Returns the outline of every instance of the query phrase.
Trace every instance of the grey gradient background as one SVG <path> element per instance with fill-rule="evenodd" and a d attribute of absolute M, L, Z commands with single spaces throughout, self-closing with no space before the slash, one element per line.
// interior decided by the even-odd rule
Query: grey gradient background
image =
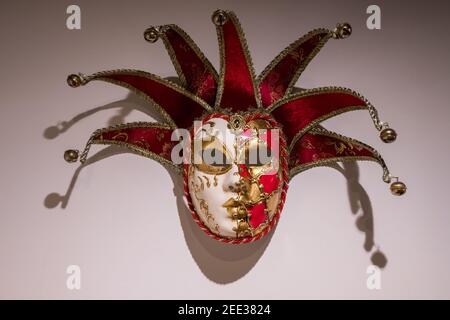
<path fill-rule="evenodd" d="M 2 1 L 0 5 L 1 65 L 0 148 L 0 298 L 238 298 L 389 298 L 450 298 L 449 170 L 449 63 L 448 22 L 450 6 L 448 1 L 168 1 Z M 394 175 L 399 175 L 408 185 L 408 192 L 403 198 L 393 197 L 381 179 L 381 169 L 373 163 L 350 164 L 343 169 L 333 168 L 312 169 L 296 177 L 290 184 L 287 200 L 279 225 L 271 236 L 253 245 L 233 247 L 217 243 L 203 235 L 182 206 L 179 181 L 156 162 L 117 149 L 92 147 L 93 160 L 102 160 L 77 171 L 77 165 L 67 165 L 62 158 L 64 150 L 71 147 L 82 148 L 93 130 L 113 123 L 150 120 L 149 106 L 122 88 L 102 83 L 94 83 L 79 89 L 68 88 L 64 79 L 71 72 L 92 72 L 124 67 L 142 69 L 166 77 L 174 76 L 175 72 L 161 42 L 150 44 L 143 40 L 142 33 L 146 26 L 175 23 L 187 30 L 217 68 L 219 63 L 216 35 L 209 16 L 217 8 L 231 9 L 237 13 L 245 30 L 257 74 L 283 48 L 302 34 L 316 27 L 333 27 L 336 22 L 349 21 L 355 31 L 349 39 L 329 42 L 304 73 L 297 85 L 303 87 L 337 85 L 349 87 L 363 94 L 378 108 L 382 120 L 389 122 L 399 133 L 397 143 L 386 145 L 381 142 L 366 112 L 354 112 L 326 122 L 327 127 L 369 143 L 380 150 Z M 366 270 L 375 251 L 375 263 L 387 262 L 382 272 L 382 289 L 370 291 L 366 286 Z M 82 12 L 82 31 L 70 31 L 65 28 L 66 7 L 73 3 L 80 5 Z M 365 27 L 366 9 L 369 4 L 379 4 L 382 10 L 382 30 L 372 32 Z M 81 266 L 81 291 L 66 289 L 66 267 L 72 264 Z"/>

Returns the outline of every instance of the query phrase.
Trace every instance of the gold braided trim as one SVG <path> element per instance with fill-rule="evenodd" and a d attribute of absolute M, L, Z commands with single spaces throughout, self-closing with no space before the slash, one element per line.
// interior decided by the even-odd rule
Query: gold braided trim
<path fill-rule="evenodd" d="M 128 89 L 153 104 L 169 124 L 175 128 L 177 127 L 175 123 L 168 113 L 148 95 L 125 82 L 113 79 L 107 78 L 107 76 L 114 75 L 133 75 L 142 77 L 159 83 L 166 86 L 175 91 L 189 98 L 197 103 L 207 111 L 212 111 L 212 108 L 207 103 L 197 96 L 171 81 L 162 78 L 153 74 L 144 71 L 131 69 L 118 69 L 114 70 L 98 72 L 83 78 L 83 85 L 93 80 L 100 80 L 124 87 Z"/>
<path fill-rule="evenodd" d="M 276 109 L 281 106 L 292 101 L 300 98 L 328 93 L 344 93 L 352 95 L 364 101 L 368 100 L 362 96 L 362 95 L 355 91 L 351 89 L 343 87 L 335 86 L 328 86 L 324 87 L 320 87 L 308 89 L 304 89 L 301 91 L 284 97 L 278 101 L 268 108 L 268 112 L 272 113 Z"/>
<path fill-rule="evenodd" d="M 186 78 L 179 63 L 178 59 L 172 46 L 165 33 L 166 31 L 170 29 L 176 32 L 190 47 L 194 51 L 197 56 L 203 63 L 207 69 L 212 75 L 218 85 L 219 79 L 217 72 L 210 62 L 201 50 L 187 33 L 183 29 L 173 23 L 168 25 L 164 25 L 159 28 L 159 32 L 171 60 L 182 83 L 187 87 L 188 87 Z"/>
<path fill-rule="evenodd" d="M 172 46 L 165 33 L 166 29 L 174 29 L 173 26 L 175 25 L 163 25 L 159 30 L 159 37 L 161 38 L 170 58 L 178 76 L 181 83 L 187 90 L 188 88 L 188 84 L 186 78 L 179 62 L 176 56 L 176 54 Z"/>
<path fill-rule="evenodd" d="M 348 161 L 356 161 L 354 160 L 367 161 L 378 162 L 375 158 L 362 156 L 350 156 L 346 157 L 336 157 L 318 160 L 307 164 L 298 166 L 291 169 L 289 173 L 289 178 L 290 180 L 296 175 L 308 169 L 315 168 L 313 167 L 325 166 L 334 163 Z"/>
<path fill-rule="evenodd" d="M 97 130 L 95 131 L 99 134 L 107 132 L 114 130 L 126 129 L 135 128 L 153 128 L 170 130 L 177 129 L 175 128 L 174 128 L 169 125 L 156 122 L 147 122 L 139 121 L 137 122 L 133 122 L 122 124 L 115 125 L 103 128 Z"/>
<path fill-rule="evenodd" d="M 257 83 L 254 68 L 246 40 L 245 35 L 239 20 L 235 14 L 231 11 L 224 11 L 227 17 L 227 19 L 231 19 L 235 26 L 237 31 L 242 48 L 246 61 L 247 68 L 250 74 L 253 87 L 254 95 L 257 106 L 258 109 L 262 109 L 261 102 L 261 98 L 259 88 L 259 84 Z M 224 82 L 226 67 L 225 63 L 224 42 L 224 37 L 223 33 L 222 26 L 216 26 L 216 30 L 218 39 L 220 56 L 220 71 L 218 87 L 216 97 L 215 108 L 217 109 L 221 107 L 221 99 L 223 94 L 224 86 Z"/>
<path fill-rule="evenodd" d="M 224 44 L 223 33 L 221 27 L 222 26 L 216 26 L 216 30 L 218 42 L 219 50 L 220 67 L 219 76 L 219 80 L 216 94 L 214 110 L 215 108 L 216 110 L 221 108 L 220 103 L 221 101 L 224 88 L 225 68 L 224 48 Z"/>
<path fill-rule="evenodd" d="M 281 61 L 291 52 L 297 47 L 306 42 L 315 36 L 319 34 L 327 33 L 322 39 L 321 39 L 313 50 L 308 56 L 307 58 L 302 61 L 300 65 L 297 69 L 286 90 L 284 96 L 291 94 L 293 88 L 302 73 L 310 62 L 318 53 L 329 39 L 332 38 L 332 31 L 327 29 L 322 28 L 318 28 L 311 31 L 304 35 L 288 46 L 276 56 L 262 72 L 257 79 L 259 85 L 280 61 Z M 268 108 L 272 108 L 269 105 Z"/>
<path fill-rule="evenodd" d="M 93 137 L 97 136 L 103 133 L 117 130 L 135 128 L 155 128 L 169 130 L 174 130 L 170 126 L 158 123 L 142 122 L 134 122 L 132 123 L 122 124 L 96 130 L 91 136 L 90 142 L 93 144 L 110 145 L 117 145 L 123 147 L 132 151 L 142 156 L 149 158 L 158 162 L 164 166 L 175 170 L 178 174 L 182 174 L 182 167 L 178 165 L 173 164 L 171 161 L 166 159 L 155 153 L 148 150 L 126 142 L 114 140 L 102 139 L 93 139 Z"/>
<path fill-rule="evenodd" d="M 93 140 L 92 143 L 95 144 L 112 145 L 116 145 L 127 148 L 128 149 L 142 156 L 149 158 L 158 162 L 164 166 L 171 169 L 175 169 L 175 170 L 178 174 L 182 174 L 182 170 L 179 166 L 175 165 L 170 161 L 154 153 L 142 148 L 135 146 L 131 144 L 120 141 L 108 140 Z"/>
<path fill-rule="evenodd" d="M 367 99 L 357 92 L 351 89 L 340 87 L 328 86 L 330 87 L 322 87 L 310 89 L 306 89 L 298 93 L 289 95 L 281 99 L 274 104 L 268 111 L 271 113 L 276 109 L 281 106 L 292 101 L 300 98 L 305 97 L 327 93 L 344 93 L 349 94 L 360 99 L 364 101 L 365 105 L 361 105 L 349 106 L 345 108 L 331 112 L 313 121 L 300 131 L 294 136 L 292 141 L 289 146 L 289 151 L 291 150 L 296 142 L 304 133 L 308 131 L 314 127 L 319 123 L 325 120 L 340 114 L 351 111 L 356 110 L 369 109 L 368 104 L 370 104 Z"/>
<path fill-rule="evenodd" d="M 307 133 L 315 135 L 321 135 L 331 137 L 366 149 L 370 151 L 375 156 L 353 156 L 335 157 L 324 159 L 317 160 L 306 164 L 297 166 L 290 169 L 289 176 L 291 180 L 296 174 L 297 174 L 311 168 L 321 166 L 327 165 L 332 163 L 357 160 L 377 162 L 382 167 L 383 171 L 383 181 L 387 183 L 390 175 L 389 170 L 384 160 L 378 151 L 372 147 L 362 142 L 352 138 L 330 131 L 320 126 L 316 126 Z"/>
<path fill-rule="evenodd" d="M 289 146 L 289 153 L 293 148 L 295 144 L 303 135 L 314 127 L 318 124 L 328 119 L 344 113 L 357 110 L 361 110 L 361 106 L 348 106 L 350 107 L 343 108 L 327 114 L 312 121 L 306 126 L 296 134 L 294 136 Z"/>

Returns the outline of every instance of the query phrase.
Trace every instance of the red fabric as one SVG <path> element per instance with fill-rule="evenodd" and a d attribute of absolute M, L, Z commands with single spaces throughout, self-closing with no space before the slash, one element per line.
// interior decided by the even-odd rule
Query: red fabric
<path fill-rule="evenodd" d="M 270 194 L 279 188 L 280 180 L 278 177 L 278 168 L 270 172 L 266 172 L 267 174 L 259 176 L 258 184 L 262 185 L 262 191 L 266 193 Z M 267 215 L 265 211 L 266 207 L 266 202 L 262 202 L 255 205 L 248 207 L 247 209 L 250 214 L 249 222 L 253 228 L 257 228 L 260 224 L 267 220 Z M 260 134 L 259 139 L 266 142 L 269 149 L 273 151 L 272 144 L 271 138 L 272 130 L 267 130 L 265 134 Z M 246 164 L 239 164 L 240 170 L 239 175 L 247 179 L 253 179 Z M 249 134 L 253 129 L 246 129 L 242 134 L 244 135 Z M 274 157 L 279 159 L 279 155 L 275 153 Z M 279 146 L 279 141 L 274 141 L 277 146 Z"/>
<path fill-rule="evenodd" d="M 267 215 L 265 211 L 266 207 L 266 202 L 262 202 L 255 205 L 248 207 L 247 209 L 250 214 L 250 218 L 249 221 L 252 227 L 256 228 L 267 219 Z M 278 174 L 270 174 L 266 175 L 259 176 L 259 183 L 263 185 L 263 191 L 269 194 L 278 189 L 280 182 L 281 182 L 277 175 Z M 240 164 L 240 175 L 245 178 L 251 179 L 251 176 L 246 165 Z"/>
<path fill-rule="evenodd" d="M 244 52 L 244 43 L 241 42 L 238 32 L 239 28 L 236 19 L 232 13 L 229 13 L 225 25 L 217 27 L 222 29 L 223 36 L 223 40 L 224 70 L 224 85 L 221 100 L 219 105 L 223 108 L 230 108 L 234 111 L 244 111 L 251 107 L 257 106 L 253 85 L 253 80 Z"/>
<path fill-rule="evenodd" d="M 238 165 L 240 169 L 240 176 L 242 176 L 244 178 L 251 179 L 251 176 L 246 165 L 244 164 L 240 164 Z"/>
<path fill-rule="evenodd" d="M 99 79 L 103 78 L 121 81 L 144 93 L 148 96 L 163 109 L 164 109 L 179 128 L 187 128 L 191 126 L 195 118 L 200 117 L 205 110 L 202 105 L 186 95 L 173 89 L 168 81 L 166 84 L 162 79 L 159 81 L 130 72 L 130 73 L 122 71 L 117 73 L 111 72 L 110 74 L 102 75 Z"/>
<path fill-rule="evenodd" d="M 280 181 L 277 174 L 272 174 L 268 175 L 262 175 L 259 180 L 259 182 L 263 185 L 263 189 L 265 193 L 271 193 L 276 190 L 279 186 Z"/>
<path fill-rule="evenodd" d="M 267 216 L 265 212 L 266 206 L 267 205 L 263 202 L 260 203 L 255 205 L 249 208 L 248 207 L 249 214 L 250 212 L 250 217 L 249 221 L 251 226 L 254 228 L 256 228 L 267 219 Z"/>
<path fill-rule="evenodd" d="M 209 105 L 214 106 L 216 94 L 217 86 L 215 78 L 201 58 L 197 54 L 183 36 L 178 33 L 176 29 L 167 29 L 165 35 L 169 45 L 171 46 L 175 54 L 175 58 L 180 66 L 183 74 L 187 83 L 187 89 L 199 97 L 206 101 Z"/>
<path fill-rule="evenodd" d="M 285 134 L 288 145 L 291 143 L 295 135 L 313 121 L 318 120 L 323 117 L 328 115 L 333 112 L 345 112 L 344 108 L 353 107 L 358 110 L 367 106 L 364 101 L 350 93 L 334 92 L 323 92 L 323 93 L 304 96 L 298 98 L 281 105 L 272 112 L 272 114 L 277 121 L 283 125 L 283 131 Z"/>
<path fill-rule="evenodd" d="M 324 30 L 324 31 L 307 38 L 303 41 L 296 43 L 290 48 L 289 53 L 272 68 L 260 82 L 260 92 L 263 106 L 266 107 L 281 99 L 285 94 L 291 82 L 296 80 L 296 74 L 299 69 L 304 69 L 315 54 L 314 51 L 319 46 L 323 44 L 324 40 L 328 38 L 328 31 Z"/>
<path fill-rule="evenodd" d="M 314 134 L 306 133 L 303 137 L 296 142 L 290 154 L 290 158 L 289 165 L 290 169 L 297 166 L 309 164 L 320 160 L 338 157 L 347 157 L 362 156 L 376 158 L 372 151 L 363 146 L 345 141 L 339 138 L 320 134 Z"/>
<path fill-rule="evenodd" d="M 177 141 L 171 141 L 172 130 L 170 129 L 149 127 L 134 127 L 130 128 L 122 128 L 110 130 L 99 134 L 93 140 L 101 140 L 104 142 L 122 142 L 139 148 L 146 151 L 152 152 L 170 161 L 171 161 L 171 153 L 172 149 L 177 143 Z"/>

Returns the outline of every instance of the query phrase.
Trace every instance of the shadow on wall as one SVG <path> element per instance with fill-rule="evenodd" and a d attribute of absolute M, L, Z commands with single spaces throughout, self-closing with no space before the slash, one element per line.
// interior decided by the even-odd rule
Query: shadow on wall
<path fill-rule="evenodd" d="M 180 221 L 186 242 L 193 258 L 205 276 L 212 281 L 219 284 L 225 284 L 233 282 L 241 278 L 251 270 L 263 254 L 269 243 L 276 228 L 263 238 L 253 243 L 237 245 L 225 244 L 211 238 L 202 231 L 191 217 L 191 213 L 184 201 L 183 178 L 173 170 L 166 168 L 173 182 L 173 190 L 176 200 Z M 359 169 L 356 162 L 345 162 L 342 167 L 338 164 L 330 166 L 343 174 L 347 181 L 349 199 L 353 215 L 361 213 L 356 220 L 356 227 L 365 234 L 364 249 L 369 253 L 375 248 L 373 224 L 373 214 L 370 200 L 366 192 L 359 182 Z M 79 121 L 97 112 L 115 108 L 119 108 L 119 112 L 108 121 L 108 125 L 113 125 L 125 123 L 125 119 L 134 109 L 143 112 L 159 122 L 164 122 L 154 106 L 135 95 L 130 93 L 125 99 L 92 109 L 76 116 L 72 119 L 49 127 L 44 130 L 43 136 L 47 139 L 54 139 L 69 129 Z M 109 146 L 89 157 L 86 162 L 78 167 L 74 173 L 65 194 L 61 194 L 54 192 L 48 194 L 44 201 L 44 206 L 49 209 L 57 207 L 66 208 L 78 177 L 82 169 L 101 160 L 120 154 L 133 153 L 117 146 Z M 371 256 L 372 264 L 384 269 L 387 263 L 387 258 L 377 247 Z"/>
<path fill-rule="evenodd" d="M 357 215 L 355 222 L 357 228 L 365 234 L 365 240 L 363 246 L 366 252 L 372 252 L 371 259 L 372 264 L 382 269 L 387 265 L 387 258 L 385 255 L 375 243 L 374 237 L 373 208 L 369 196 L 363 187 L 359 182 L 359 167 L 356 161 L 342 162 L 342 166 L 338 164 L 330 165 L 330 167 L 335 169 L 345 176 L 347 183 L 347 190 L 352 214 Z"/>

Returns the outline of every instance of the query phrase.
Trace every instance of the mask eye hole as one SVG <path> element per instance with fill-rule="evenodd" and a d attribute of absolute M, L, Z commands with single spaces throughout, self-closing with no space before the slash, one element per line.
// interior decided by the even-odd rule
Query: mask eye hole
<path fill-rule="evenodd" d="M 225 153 L 221 150 L 217 148 L 207 148 L 202 150 L 202 162 L 209 165 L 214 166 L 222 167 L 227 165 L 230 164 Z"/>
<path fill-rule="evenodd" d="M 244 153 L 244 161 L 245 165 L 252 167 L 258 167 L 268 165 L 272 162 L 273 158 L 273 152 L 268 147 L 266 142 L 255 140 L 248 141 L 245 146 Z"/>
<path fill-rule="evenodd" d="M 196 159 L 198 163 L 194 162 L 195 167 L 200 171 L 209 174 L 219 175 L 228 172 L 232 167 L 232 162 L 228 152 L 225 146 L 218 140 L 213 138 L 211 141 L 204 141 L 202 144 L 202 149 L 198 151 Z"/>

